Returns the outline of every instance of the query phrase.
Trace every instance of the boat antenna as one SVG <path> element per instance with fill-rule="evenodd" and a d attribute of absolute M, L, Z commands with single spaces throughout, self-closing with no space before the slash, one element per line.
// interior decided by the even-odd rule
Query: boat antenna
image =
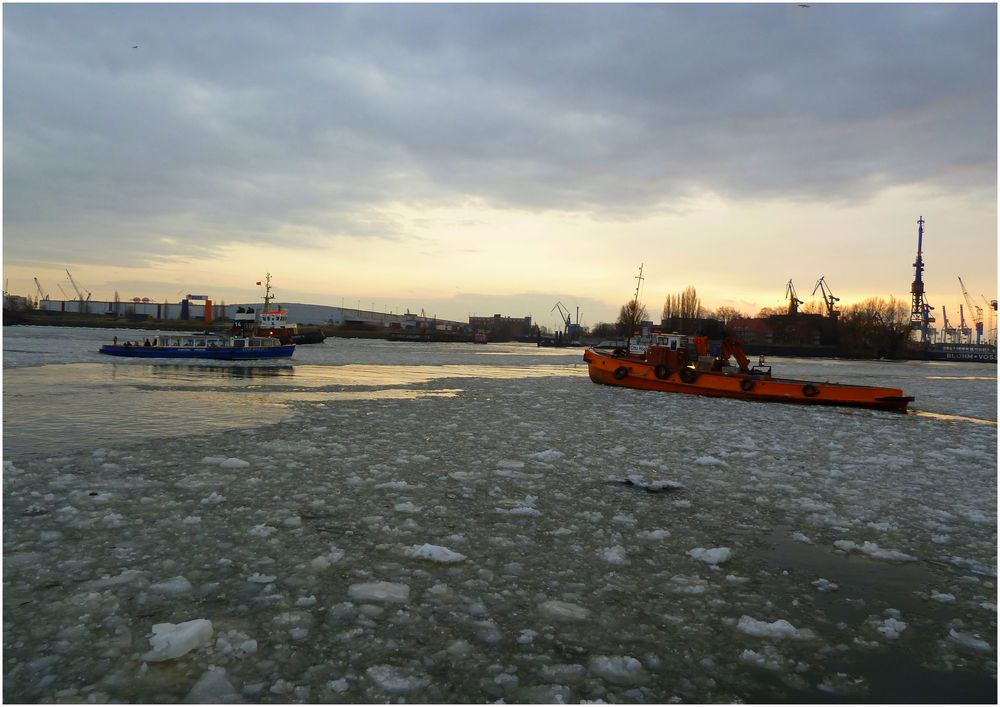
<path fill-rule="evenodd" d="M 265 279 L 265 286 L 264 305 L 263 312 L 266 313 L 269 311 L 269 305 L 271 298 L 271 293 L 270 282 L 271 276 L 268 272 Z"/>
<path fill-rule="evenodd" d="M 637 281 L 637 285 L 635 295 L 633 300 L 634 306 L 629 316 L 627 340 L 626 347 L 626 355 L 630 353 L 631 345 L 631 339 L 634 331 L 635 321 L 635 316 L 638 310 L 638 301 L 641 285 L 644 278 L 642 274 L 644 264 L 641 263 L 638 276 L 636 277 Z"/>

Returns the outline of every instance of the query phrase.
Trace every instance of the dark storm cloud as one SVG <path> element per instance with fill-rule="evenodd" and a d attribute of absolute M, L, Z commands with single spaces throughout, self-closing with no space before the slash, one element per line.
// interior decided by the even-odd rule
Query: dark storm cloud
<path fill-rule="evenodd" d="M 890 185 L 923 182 L 943 190 L 996 189 L 996 7 L 982 5 L 585 5 L 6 5 L 4 13 L 4 138 L 5 255 L 63 262 L 69 249 L 77 261 L 141 260 L 174 251 L 210 250 L 223 240 L 285 240 L 302 245 L 321 234 L 401 239 L 403 230 L 387 205 L 397 202 L 437 205 L 477 198 L 500 207 L 573 209 L 627 218 L 704 188 L 731 198 L 861 200 Z"/>

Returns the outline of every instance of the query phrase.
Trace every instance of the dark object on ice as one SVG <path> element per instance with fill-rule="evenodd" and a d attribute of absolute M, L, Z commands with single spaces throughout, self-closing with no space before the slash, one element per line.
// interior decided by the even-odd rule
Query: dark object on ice
<path fill-rule="evenodd" d="M 659 493 L 683 490 L 683 485 L 677 482 L 666 480 L 660 480 L 648 481 L 640 475 L 630 475 L 622 479 L 611 479 L 610 482 L 643 489 L 651 493 Z"/>

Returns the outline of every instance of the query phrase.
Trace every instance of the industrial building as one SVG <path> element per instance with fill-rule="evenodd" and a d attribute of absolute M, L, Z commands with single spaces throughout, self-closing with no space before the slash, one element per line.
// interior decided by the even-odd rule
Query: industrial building
<path fill-rule="evenodd" d="M 495 314 L 491 317 L 482 317 L 470 316 L 468 326 L 475 331 L 484 331 L 494 339 L 498 336 L 509 337 L 516 337 L 529 336 L 533 333 L 532 328 L 532 317 L 517 318 Z"/>
<path fill-rule="evenodd" d="M 177 303 L 158 303 L 143 299 L 126 301 L 66 300 L 43 299 L 38 301 L 37 309 L 42 311 L 112 316 L 125 318 L 146 319 L 198 320 L 210 321 L 229 318 L 237 305 L 215 306 L 211 300 L 185 299 Z"/>

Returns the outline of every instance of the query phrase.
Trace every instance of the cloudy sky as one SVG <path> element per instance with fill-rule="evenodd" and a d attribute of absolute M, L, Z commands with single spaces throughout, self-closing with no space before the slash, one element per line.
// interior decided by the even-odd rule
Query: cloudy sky
<path fill-rule="evenodd" d="M 66 269 L 96 298 L 147 296 L 159 302 L 195 291 L 226 302 L 253 301 L 267 271 L 283 301 L 420 311 L 456 319 L 498 312 L 554 325 L 553 305 L 559 300 L 590 324 L 614 319 L 644 264 L 643 301 L 658 315 L 665 296 L 694 285 L 706 306 L 732 305 L 753 314 L 762 306 L 781 306 L 789 278 L 806 301 L 821 275 L 844 304 L 869 296 L 909 298 L 919 216 L 924 216 L 927 298 L 957 315 L 960 275 L 975 296 L 995 297 L 997 261 L 997 12 L 995 4 L 813 4 L 808 9 L 789 4 L 573 5 L 393 5 L 5 4 L 3 11 L 3 261 L 11 292 L 33 295 L 36 276 L 54 299 L 69 288 Z"/>

